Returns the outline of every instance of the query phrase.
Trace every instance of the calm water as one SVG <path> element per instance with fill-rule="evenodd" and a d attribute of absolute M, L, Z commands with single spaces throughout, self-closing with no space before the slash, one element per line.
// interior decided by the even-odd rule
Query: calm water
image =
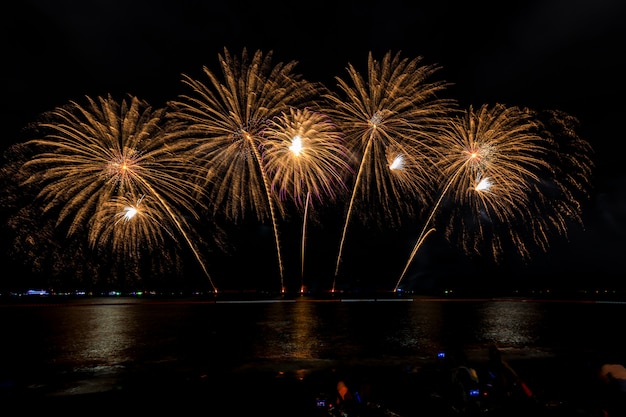
<path fill-rule="evenodd" d="M 416 300 L 338 301 L 225 302 L 189 300 L 163 300 L 128 298 L 88 298 L 55 304 L 52 299 L 34 304 L 5 304 L 0 307 L 0 327 L 3 333 L 0 349 L 0 389 L 4 398 L 21 397 L 43 398 L 120 391 L 149 380 L 182 384 L 209 380 L 215 376 L 252 371 L 304 379 L 318 371 L 343 366 L 364 366 L 413 367 L 432 360 L 438 351 L 460 347 L 472 358 L 481 358 L 489 344 L 496 343 L 510 360 L 558 357 L 585 358 L 589 354 L 626 360 L 626 342 L 623 337 L 623 321 L 626 316 L 626 303 L 507 300 Z"/>

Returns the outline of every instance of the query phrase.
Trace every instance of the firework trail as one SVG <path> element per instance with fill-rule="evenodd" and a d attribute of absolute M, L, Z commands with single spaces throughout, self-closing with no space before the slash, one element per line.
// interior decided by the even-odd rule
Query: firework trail
<path fill-rule="evenodd" d="M 55 208 L 58 212 L 57 225 L 66 225 L 68 237 L 86 229 L 89 243 L 92 247 L 109 245 L 113 248 L 134 251 L 145 244 L 163 244 L 163 232 L 172 235 L 168 228 L 155 226 L 170 222 L 186 240 L 215 290 L 213 283 L 196 249 L 188 237 L 183 213 L 198 219 L 196 212 L 198 188 L 193 178 L 194 172 L 187 162 L 187 144 L 181 142 L 167 142 L 162 132 L 165 109 L 154 110 L 145 102 L 134 97 L 118 102 L 110 96 L 94 99 L 87 97 L 87 107 L 74 102 L 47 113 L 37 127 L 45 133 L 42 138 L 29 140 L 26 145 L 34 147 L 39 151 L 22 167 L 31 174 L 24 184 L 39 187 L 38 198 L 44 202 L 44 213 Z M 151 217 L 159 222 L 142 222 L 140 227 L 111 230 L 111 207 L 118 206 L 119 200 L 130 196 L 137 198 L 142 195 L 149 195 L 157 203 L 152 206 Z"/>
<path fill-rule="evenodd" d="M 208 190 L 210 200 L 215 212 L 221 212 L 236 222 L 249 212 L 254 212 L 259 220 L 271 218 L 276 246 L 282 291 L 284 291 L 284 272 L 276 217 L 283 214 L 283 207 L 271 191 L 271 181 L 265 168 L 262 153 L 266 140 L 265 130 L 269 121 L 293 108 L 304 107 L 318 99 L 320 86 L 305 80 L 295 72 L 296 62 L 272 64 L 272 51 L 265 55 L 259 50 L 250 57 L 245 48 L 240 57 L 234 56 L 225 48 L 219 59 L 221 77 L 204 66 L 204 81 L 183 74 L 183 82 L 191 91 L 168 103 L 170 108 L 169 117 L 176 127 L 171 130 L 173 136 L 195 142 L 195 152 L 206 173 L 203 184 Z"/>
<path fill-rule="evenodd" d="M 482 254 L 487 248 L 497 262 L 505 252 L 515 251 L 525 259 L 531 256 L 531 242 L 544 251 L 549 247 L 549 231 L 566 235 L 569 221 L 580 221 L 580 207 L 575 191 L 583 192 L 588 185 L 588 175 L 592 166 L 587 143 L 576 136 L 571 129 L 556 129 L 540 122 L 537 112 L 498 104 L 493 106 L 482 105 L 477 111 L 470 107 L 462 116 L 449 118 L 447 125 L 440 134 L 441 156 L 436 168 L 441 175 L 438 182 L 445 185 L 428 218 L 394 290 L 398 290 L 408 268 L 425 237 L 434 230 L 433 217 L 438 210 L 445 207 L 447 223 L 442 223 L 447 239 L 459 242 L 465 252 Z M 558 140 L 563 139 L 563 132 L 569 132 L 570 146 L 557 146 Z M 567 120 L 562 116 L 547 118 L 556 123 Z"/>
<path fill-rule="evenodd" d="M 368 71 L 365 79 L 350 63 L 347 68 L 348 80 L 336 77 L 340 93 L 332 92 L 327 95 L 330 105 L 327 111 L 345 133 L 348 148 L 357 158 L 357 168 L 338 253 L 332 291 L 335 287 L 349 223 L 356 205 L 360 206 L 360 212 L 364 220 L 373 219 L 381 225 L 399 225 L 404 217 L 413 217 L 428 200 L 431 166 L 428 161 L 435 149 L 431 145 L 436 139 L 441 117 L 447 114 L 455 102 L 438 97 L 448 86 L 446 82 L 429 80 L 440 68 L 435 65 L 422 64 L 422 58 L 409 59 L 388 52 L 381 61 L 375 60 L 370 52 L 368 56 Z"/>
<path fill-rule="evenodd" d="M 313 197 L 316 204 L 327 203 L 336 199 L 339 192 L 344 192 L 346 188 L 343 180 L 350 171 L 349 152 L 344 143 L 344 136 L 326 115 L 307 109 L 291 109 L 290 111 L 270 121 L 266 134 L 264 158 L 266 167 L 272 178 L 272 190 L 277 191 L 281 200 L 293 200 L 298 208 L 304 208 L 301 255 L 301 292 L 304 287 L 304 250 L 306 239 L 306 226 Z"/>

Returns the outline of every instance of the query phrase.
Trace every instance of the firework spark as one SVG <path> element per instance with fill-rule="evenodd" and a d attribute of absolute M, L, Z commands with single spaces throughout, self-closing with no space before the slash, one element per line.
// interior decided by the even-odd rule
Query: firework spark
<path fill-rule="evenodd" d="M 334 118 L 346 135 L 347 145 L 352 153 L 358 156 L 356 172 L 337 259 L 333 287 L 334 291 L 348 226 L 357 201 L 361 208 L 360 213 L 365 217 L 386 225 L 398 225 L 404 217 L 413 215 L 427 201 L 431 167 L 427 158 L 434 150 L 429 144 L 435 140 L 440 117 L 446 115 L 454 102 L 437 96 L 447 88 L 446 82 L 429 80 L 440 68 L 435 65 L 422 64 L 422 58 L 410 59 L 388 52 L 379 63 L 370 53 L 368 57 L 368 70 L 366 79 L 352 65 L 348 65 L 348 81 L 336 77 L 341 95 L 333 92 L 327 96 L 331 104 L 327 112 Z"/>
<path fill-rule="evenodd" d="M 344 136 L 326 115 L 306 109 L 291 109 L 290 111 L 270 121 L 266 134 L 267 139 L 264 148 L 264 158 L 267 171 L 272 176 L 272 190 L 277 192 L 282 200 L 289 199 L 294 201 L 298 207 L 304 207 L 301 260 L 301 292 L 303 289 L 305 235 L 309 209 L 313 203 L 311 197 L 318 203 L 325 203 L 335 200 L 338 192 L 347 190 L 343 181 L 350 170 L 349 153 L 344 143 Z"/>
<path fill-rule="evenodd" d="M 136 254 L 144 245 L 154 248 L 161 247 L 166 243 L 165 239 L 166 235 L 175 240 L 173 233 L 160 220 L 164 214 L 157 209 L 158 203 L 152 204 L 149 198 L 143 195 L 138 198 L 126 196 L 115 196 L 105 203 L 101 209 L 103 219 L 110 219 L 104 221 L 102 228 L 89 230 L 95 234 L 89 240 L 103 244 L 110 244 L 113 250 Z M 141 240 L 133 238 L 141 235 Z"/>
<path fill-rule="evenodd" d="M 185 156 L 187 145 L 181 141 L 167 143 L 163 134 L 164 109 L 153 109 L 145 102 L 134 97 L 118 102 L 110 96 L 94 99 L 87 97 L 87 107 L 74 102 L 49 112 L 38 126 L 44 133 L 42 138 L 29 140 L 28 144 L 39 150 L 23 167 L 32 174 L 24 184 L 39 186 L 39 198 L 45 203 L 44 211 L 55 209 L 58 214 L 57 225 L 66 225 L 68 236 L 85 230 L 92 247 L 110 245 L 114 248 L 134 252 L 140 247 L 153 244 L 162 246 L 164 239 L 162 234 L 173 226 L 187 241 L 215 290 L 213 283 L 194 246 L 189 239 L 184 214 L 198 219 L 196 212 L 198 188 L 193 180 L 194 172 L 189 165 Z M 150 217 L 159 222 L 140 222 L 139 226 L 126 227 L 124 231 L 111 229 L 111 209 L 119 206 L 120 199 L 148 194 L 152 200 Z M 168 226 L 154 228 L 155 224 Z"/>
<path fill-rule="evenodd" d="M 272 178 L 272 189 L 277 191 L 281 199 L 291 199 L 302 208 L 305 196 L 310 192 L 320 204 L 327 199 L 334 200 L 339 191 L 345 191 L 344 178 L 350 170 L 349 160 L 350 154 L 345 145 L 343 134 L 326 115 L 306 109 L 291 109 L 287 112 L 270 121 L 265 133 L 267 139 L 264 145 L 264 158 L 266 167 Z"/>
<path fill-rule="evenodd" d="M 11 203 L 20 209 L 9 225 L 20 236 L 15 242 L 36 260 L 38 271 L 75 261 L 57 245 L 59 233 L 66 233 L 69 247 L 127 260 L 120 270 L 143 267 L 139 254 L 161 248 L 164 262 L 179 262 L 179 237 L 185 240 L 217 292 L 197 248 L 202 239 L 189 221 L 200 220 L 199 209 L 237 222 L 252 213 L 261 221 L 272 221 L 282 292 L 286 291 L 277 218 L 288 218 L 288 201 L 303 212 L 301 255 L 301 290 L 304 286 L 304 262 L 307 222 L 314 208 L 348 195 L 332 288 L 334 293 L 349 226 L 354 214 L 383 226 L 397 227 L 405 220 L 428 214 L 395 289 L 399 287 L 419 248 L 430 234 L 441 229 L 448 241 L 457 242 L 467 253 L 488 254 L 497 261 L 511 251 L 528 260 L 534 247 L 547 251 L 553 236 L 566 236 L 571 222 L 581 223 L 581 200 L 587 196 L 592 168 L 590 145 L 576 135 L 577 120 L 561 111 L 540 112 L 497 104 L 459 112 L 455 101 L 442 98 L 448 83 L 430 79 L 441 68 L 388 53 L 379 61 L 368 55 L 366 76 L 348 63 L 346 78 L 337 77 L 337 93 L 305 80 L 295 72 L 296 61 L 274 64 L 271 53 L 231 55 L 226 49 L 218 56 L 220 75 L 204 67 L 202 81 L 183 74 L 183 85 L 191 91 L 169 102 L 167 108 L 156 110 L 134 96 L 120 102 L 108 98 L 87 99 L 86 107 L 74 102 L 49 112 L 35 125 L 37 137 L 20 145 L 18 154 L 28 156 L 13 180 L 23 194 L 34 190 L 38 198 L 27 203 L 22 196 Z M 90 246 L 81 243 L 85 235 Z"/>
<path fill-rule="evenodd" d="M 571 149 L 560 148 L 532 111 L 498 104 L 491 107 L 484 105 L 475 111 L 471 106 L 462 117 L 451 118 L 440 136 L 442 157 L 437 164 L 442 191 L 428 218 L 396 286 L 397 291 L 413 258 L 427 235 L 434 231 L 433 218 L 438 209 L 445 209 L 447 222 L 441 222 L 447 239 L 457 241 L 466 252 L 483 254 L 487 247 L 496 261 L 506 252 L 515 251 L 527 260 L 531 253 L 530 245 L 535 244 L 543 250 L 547 250 L 551 231 L 558 235 L 566 234 L 569 220 L 580 221 L 580 206 L 574 196 L 574 189 L 582 191 L 588 184 L 584 178 L 592 166 L 587 152 L 574 153 L 569 149 L 586 150 L 586 142 L 577 138 Z M 559 162 L 567 159 L 572 174 L 567 174 Z"/>
<path fill-rule="evenodd" d="M 271 191 L 271 184 L 262 159 L 261 151 L 266 141 L 265 130 L 269 121 L 292 108 L 312 103 L 319 94 L 318 85 L 306 81 L 295 71 L 296 61 L 272 64 L 273 52 L 264 55 L 260 50 L 249 56 L 245 48 L 240 58 L 232 55 L 226 50 L 218 56 L 223 78 L 204 67 L 205 82 L 183 74 L 183 83 L 192 90 L 169 103 L 171 120 L 180 127 L 172 134 L 194 141 L 196 154 L 206 169 L 206 185 L 215 211 L 222 211 L 229 218 L 238 221 L 248 212 L 254 212 L 259 220 L 270 218 L 273 224 L 281 281 L 281 289 L 284 290 L 283 264 L 277 227 L 277 216 L 283 209 Z"/>

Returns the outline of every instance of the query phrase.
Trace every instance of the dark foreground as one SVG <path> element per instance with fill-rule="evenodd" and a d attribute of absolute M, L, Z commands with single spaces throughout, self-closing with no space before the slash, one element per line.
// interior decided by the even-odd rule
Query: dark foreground
<path fill-rule="evenodd" d="M 509 362 L 533 393 L 533 402 L 512 402 L 508 404 L 491 404 L 480 410 L 461 411 L 453 408 L 434 393 L 436 385 L 432 364 L 401 364 L 380 366 L 375 364 L 338 364 L 313 371 L 302 370 L 292 364 L 286 364 L 285 371 L 277 371 L 261 363 L 244 368 L 223 369 L 208 373 L 191 370 L 183 374 L 165 370 L 130 373 L 112 389 L 104 391 L 73 393 L 71 389 L 61 391 L 35 387 L 3 386 L 0 390 L 3 410 L 14 410 L 12 415 L 57 412 L 69 415 L 124 413 L 139 412 L 143 415 L 154 414 L 237 416 L 330 416 L 329 408 L 320 403 L 334 401 L 336 382 L 344 379 L 354 392 L 359 390 L 371 406 L 359 410 L 359 416 L 449 416 L 471 415 L 519 417 L 559 416 L 602 417 L 602 395 L 594 374 L 596 364 L 575 359 L 550 357 L 545 359 L 514 359 Z M 481 358 L 474 358 L 472 365 L 479 369 L 484 364 Z M 346 417 L 358 417 L 354 413 Z"/>

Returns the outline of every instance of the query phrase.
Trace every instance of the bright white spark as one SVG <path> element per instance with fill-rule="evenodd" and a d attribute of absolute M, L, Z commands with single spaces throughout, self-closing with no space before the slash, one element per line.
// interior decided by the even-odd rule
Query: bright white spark
<path fill-rule="evenodd" d="M 484 177 L 478 181 L 478 183 L 475 188 L 476 191 L 489 191 L 490 188 L 493 184 L 489 177 Z"/>
<path fill-rule="evenodd" d="M 296 156 L 299 155 L 302 149 L 302 138 L 298 135 L 297 135 L 292 139 L 292 143 L 289 148 Z"/>
<path fill-rule="evenodd" d="M 394 170 L 398 170 L 403 168 L 404 166 L 404 158 L 402 154 L 400 154 L 396 156 L 393 161 L 390 165 L 390 169 Z"/>
<path fill-rule="evenodd" d="M 124 221 L 128 222 L 129 221 L 137 214 L 137 210 L 135 207 L 127 206 L 124 209 L 124 213 L 123 217 Z"/>
<path fill-rule="evenodd" d="M 137 201 L 135 205 L 129 205 L 124 207 L 122 212 L 121 212 L 116 215 L 120 217 L 115 223 L 116 224 L 121 221 L 128 222 L 139 212 L 139 206 L 141 205 L 145 195 L 142 195 Z"/>

